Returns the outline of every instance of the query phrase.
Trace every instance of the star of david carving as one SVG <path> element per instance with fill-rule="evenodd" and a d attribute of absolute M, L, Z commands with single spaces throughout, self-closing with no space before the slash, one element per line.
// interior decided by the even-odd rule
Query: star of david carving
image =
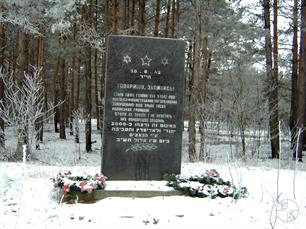
<path fill-rule="evenodd" d="M 161 63 L 164 67 L 165 66 L 169 64 L 169 60 L 168 59 L 164 57 L 161 61 Z"/>
<path fill-rule="evenodd" d="M 152 59 L 147 56 L 149 55 L 144 56 L 146 57 L 141 58 L 142 64 L 142 66 L 146 66 L 144 65 L 149 66 L 150 66 L 150 63 Z"/>
<path fill-rule="evenodd" d="M 127 64 L 131 62 L 131 57 L 129 55 L 125 55 L 123 58 L 123 62 L 125 62 Z"/>

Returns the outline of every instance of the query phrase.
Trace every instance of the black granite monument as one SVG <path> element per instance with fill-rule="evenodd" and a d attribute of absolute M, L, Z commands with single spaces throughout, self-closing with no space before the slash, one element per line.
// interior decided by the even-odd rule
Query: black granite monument
<path fill-rule="evenodd" d="M 111 180 L 161 180 L 166 173 L 180 173 L 181 163 L 181 151 L 183 124 L 183 110 L 184 56 L 185 42 L 180 40 L 129 36 L 110 36 L 107 51 L 107 71 L 103 136 L 102 159 L 102 172 Z"/>

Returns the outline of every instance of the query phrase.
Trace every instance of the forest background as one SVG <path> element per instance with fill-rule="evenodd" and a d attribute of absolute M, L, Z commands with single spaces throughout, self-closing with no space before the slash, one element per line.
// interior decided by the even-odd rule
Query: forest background
<path fill-rule="evenodd" d="M 81 118 L 85 120 L 85 150 L 89 153 L 92 149 L 92 119 L 97 119 L 97 129 L 101 132 L 103 120 L 103 104 L 105 83 L 106 47 L 108 35 L 114 34 L 161 37 L 183 39 L 186 43 L 185 92 L 184 119 L 188 125 L 188 149 L 189 161 L 208 160 L 210 156 L 206 145 L 222 141 L 238 142 L 239 151 L 236 157 L 245 158 L 261 157 L 261 145 L 269 143 L 268 158 L 279 158 L 281 142 L 290 139 L 290 154 L 287 158 L 296 157 L 302 161 L 302 147 L 306 140 L 304 133 L 306 86 L 306 35 L 304 30 L 306 19 L 306 0 L 260 0 L 245 4 L 238 0 L 111 0 L 107 1 L 97 0 L 0 0 L 0 64 L 1 68 L 0 91 L 0 146 L 6 148 L 6 131 L 10 126 L 15 128 L 18 140 L 15 158 L 20 158 L 23 144 L 31 144 L 30 137 L 35 134 L 35 144 L 38 151 L 44 139 L 44 124 L 53 122 L 55 131 L 61 139 L 65 139 L 68 133 L 79 138 L 75 120 Z M 34 100 L 32 104 L 35 113 L 21 110 L 6 92 L 11 91 L 15 93 L 16 88 L 27 88 L 34 89 L 22 97 L 22 89 L 16 98 L 25 99 L 32 91 Z M 51 117 L 47 116 L 48 111 L 54 109 L 54 113 Z"/>

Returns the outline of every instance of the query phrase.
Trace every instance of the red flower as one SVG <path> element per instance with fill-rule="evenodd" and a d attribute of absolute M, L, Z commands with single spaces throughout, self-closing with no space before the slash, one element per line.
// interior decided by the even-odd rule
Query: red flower
<path fill-rule="evenodd" d="M 63 192 L 66 193 L 68 193 L 70 190 L 71 184 L 64 184 L 63 188 Z"/>
<path fill-rule="evenodd" d="M 90 183 L 89 186 L 86 180 L 83 180 L 80 184 L 81 188 L 81 192 L 88 191 L 86 192 L 91 193 L 93 191 L 94 187 L 94 183 Z"/>
<path fill-rule="evenodd" d="M 104 184 L 106 181 L 107 177 L 106 177 L 101 173 L 102 174 L 97 174 L 96 173 L 95 178 L 100 184 Z"/>
<path fill-rule="evenodd" d="M 206 176 L 210 177 L 215 178 L 219 177 L 219 174 L 216 169 L 208 169 L 210 170 L 206 170 L 206 174 L 205 172 Z"/>
<path fill-rule="evenodd" d="M 87 183 L 86 180 L 83 180 L 80 184 L 81 188 L 81 192 L 86 191 L 86 188 L 85 187 Z"/>
<path fill-rule="evenodd" d="M 71 171 L 67 171 L 69 172 L 64 173 L 64 176 L 68 176 L 72 174 Z"/>
<path fill-rule="evenodd" d="M 94 184 L 92 182 L 89 186 L 88 185 L 86 189 L 88 193 L 91 193 L 92 192 L 94 188 Z"/>

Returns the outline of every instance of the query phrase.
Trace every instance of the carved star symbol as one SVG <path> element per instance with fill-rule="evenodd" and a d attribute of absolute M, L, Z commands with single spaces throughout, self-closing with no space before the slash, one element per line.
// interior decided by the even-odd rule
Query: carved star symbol
<path fill-rule="evenodd" d="M 150 63 L 152 59 L 147 56 L 149 55 L 144 56 L 146 57 L 141 58 L 142 64 L 142 66 L 146 66 L 144 65 L 150 66 Z"/>
<path fill-rule="evenodd" d="M 127 55 L 123 57 L 123 62 L 125 62 L 127 64 L 131 62 L 131 57 L 128 55 Z"/>
<path fill-rule="evenodd" d="M 161 61 L 161 63 L 164 67 L 165 66 L 169 64 L 169 60 L 168 59 L 164 57 Z"/>

